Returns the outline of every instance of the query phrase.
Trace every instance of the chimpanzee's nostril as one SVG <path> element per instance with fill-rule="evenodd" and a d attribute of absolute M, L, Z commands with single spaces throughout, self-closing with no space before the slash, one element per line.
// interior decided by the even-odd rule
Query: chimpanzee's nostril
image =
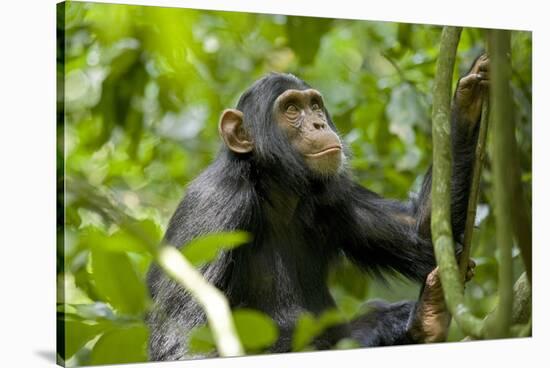
<path fill-rule="evenodd" d="M 321 122 L 314 122 L 313 125 L 315 129 L 320 130 L 325 128 L 325 124 Z"/>

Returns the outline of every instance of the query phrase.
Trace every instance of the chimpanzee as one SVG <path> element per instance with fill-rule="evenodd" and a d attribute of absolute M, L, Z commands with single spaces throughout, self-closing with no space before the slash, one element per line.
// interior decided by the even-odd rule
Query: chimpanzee
<path fill-rule="evenodd" d="M 223 231 L 244 230 L 254 235 L 250 243 L 220 254 L 216 260 L 200 269 L 206 279 L 225 293 L 231 306 L 252 308 L 265 312 L 277 323 L 280 335 L 271 352 L 290 351 L 291 336 L 296 319 L 305 311 L 316 315 L 336 306 L 327 286 L 327 275 L 330 264 L 343 254 L 365 271 L 378 276 L 384 271 L 396 272 L 424 284 L 419 300 L 389 304 L 377 301 L 370 304 L 371 311 L 353 321 L 332 328 L 313 342 L 318 349 L 328 349 L 343 337 L 355 338 L 363 347 L 438 341 L 446 339 L 450 319 L 443 299 L 432 248 L 430 229 L 430 210 L 431 170 L 426 175 L 419 194 L 406 203 L 385 199 L 353 181 L 347 162 L 350 154 L 338 134 L 324 103 L 321 93 L 293 75 L 272 73 L 255 82 L 241 97 L 236 108 L 223 111 L 219 123 L 219 132 L 224 144 L 214 162 L 189 184 L 186 194 L 171 219 L 163 242 L 179 247 L 204 234 Z M 483 54 L 473 64 L 469 72 L 458 82 L 452 106 L 452 226 L 457 242 L 463 234 L 474 147 L 477 138 L 482 99 L 487 90 L 489 59 Z M 147 318 L 151 331 L 149 351 L 151 360 L 175 360 L 188 357 L 187 334 L 192 328 L 205 322 L 205 314 L 194 299 L 153 265 L 148 275 L 148 283 L 155 305 Z M 472 275 L 474 266 L 471 262 L 468 277 Z"/>

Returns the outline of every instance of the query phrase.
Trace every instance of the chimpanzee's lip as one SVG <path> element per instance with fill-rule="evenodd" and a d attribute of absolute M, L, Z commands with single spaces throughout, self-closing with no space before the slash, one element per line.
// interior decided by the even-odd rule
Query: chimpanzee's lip
<path fill-rule="evenodd" d="M 318 152 L 310 154 L 306 154 L 307 157 L 319 157 L 324 155 L 327 154 L 341 151 L 342 147 L 339 145 L 332 145 L 334 146 L 330 146 Z"/>

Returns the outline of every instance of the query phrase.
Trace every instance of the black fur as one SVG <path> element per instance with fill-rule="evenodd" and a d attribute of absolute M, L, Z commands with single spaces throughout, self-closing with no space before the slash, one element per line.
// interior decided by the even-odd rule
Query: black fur
<path fill-rule="evenodd" d="M 272 110 L 276 97 L 286 90 L 311 88 L 293 75 L 271 74 L 256 82 L 239 100 L 237 108 L 244 113 L 245 128 L 253 138 L 256 148 L 249 154 L 236 154 L 223 146 L 214 162 L 188 186 L 187 193 L 171 219 L 164 241 L 179 247 L 202 234 L 239 229 L 249 231 L 255 237 L 251 243 L 224 253 L 201 270 L 206 279 L 225 293 L 232 307 L 248 307 L 258 309 L 270 315 L 279 325 L 280 337 L 272 351 L 283 352 L 290 350 L 291 335 L 296 318 L 303 312 L 317 314 L 335 306 L 326 283 L 330 263 L 343 253 L 370 274 L 381 275 L 382 271 L 398 272 L 421 283 L 435 265 L 429 230 L 431 173 L 427 174 L 418 198 L 405 203 L 385 199 L 355 183 L 346 167 L 335 177 L 323 178 L 313 175 L 275 123 Z M 151 360 L 174 360 L 188 357 L 186 338 L 191 328 L 206 321 L 203 311 L 183 289 L 153 266 L 148 276 L 148 282 L 155 305 L 147 319 L 151 330 L 149 350 Z M 374 304 L 372 313 L 333 330 L 315 343 L 320 348 L 328 348 L 340 338 L 351 335 L 365 346 L 407 343 L 406 332 L 414 302 L 387 304 L 379 302 Z M 474 139 L 465 139 L 454 129 L 453 225 L 455 234 L 462 234 L 470 177 L 470 162 Z M 453 114 L 453 125 L 457 125 L 459 117 Z M 329 125 L 336 131 L 327 110 Z"/>

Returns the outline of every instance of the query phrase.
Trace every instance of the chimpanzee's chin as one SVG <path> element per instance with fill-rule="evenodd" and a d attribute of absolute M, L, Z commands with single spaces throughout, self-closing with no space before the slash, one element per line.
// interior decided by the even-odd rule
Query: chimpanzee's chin
<path fill-rule="evenodd" d="M 332 177 L 336 177 L 343 170 L 344 164 L 344 155 L 340 152 L 337 153 L 329 154 L 319 157 L 305 160 L 311 173 L 313 177 L 319 178 L 323 178 L 327 179 Z"/>

